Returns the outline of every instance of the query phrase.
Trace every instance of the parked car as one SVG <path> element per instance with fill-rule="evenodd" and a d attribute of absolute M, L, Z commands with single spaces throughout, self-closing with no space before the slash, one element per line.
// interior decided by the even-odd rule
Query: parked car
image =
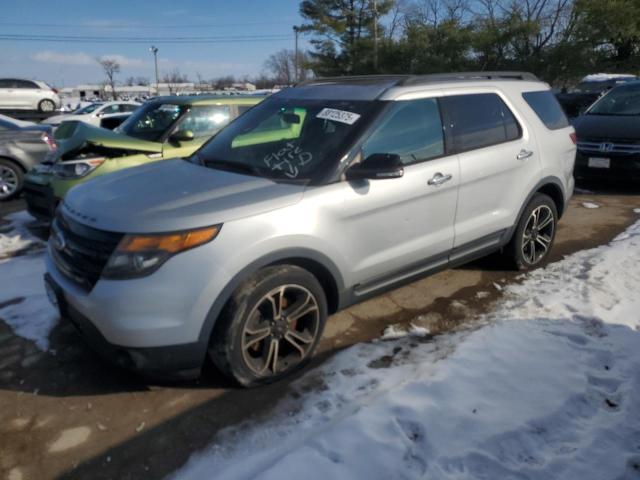
<path fill-rule="evenodd" d="M 7 200 L 18 196 L 22 189 L 24 173 L 44 160 L 46 155 L 51 151 L 55 150 L 56 146 L 50 127 L 24 121 L 17 120 L 4 115 L 0 115 L 0 200 Z"/>
<path fill-rule="evenodd" d="M 113 362 L 147 373 L 186 377 L 198 375 L 207 351 L 220 369 L 242 385 L 250 386 L 279 379 L 307 362 L 318 343 L 328 314 L 395 286 L 501 249 L 522 269 L 542 266 L 553 244 L 558 219 L 565 210 L 573 190 L 574 133 L 548 85 L 525 73 L 484 72 L 446 75 L 353 77 L 310 81 L 271 96 L 217 134 L 190 158 L 159 162 L 105 176 L 71 190 L 55 217 L 48 248 L 46 285 L 51 298 L 93 346 Z"/>
<path fill-rule="evenodd" d="M 71 187 L 104 174 L 150 162 L 176 157 L 190 155 L 227 123 L 263 99 L 252 97 L 161 97 L 151 102 L 147 102 L 138 109 L 123 123 L 112 131 L 80 122 L 64 121 L 55 133 L 58 149 L 48 157 L 47 162 L 26 174 L 24 190 L 29 212 L 38 219 L 48 221 L 60 201 Z"/>
<path fill-rule="evenodd" d="M 585 114 L 574 120 L 578 143 L 575 171 L 576 178 L 600 180 L 604 178 L 628 181 L 640 181 L 640 103 L 640 80 L 615 87 L 588 109 Z"/>
<path fill-rule="evenodd" d="M 570 118 L 574 118 L 580 115 L 601 96 L 615 86 L 636 80 L 639 77 L 629 74 L 614 74 L 600 73 L 585 76 L 572 92 L 562 92 L 557 94 L 558 100 L 566 113 Z"/>
<path fill-rule="evenodd" d="M 128 112 L 130 113 L 125 113 L 110 115 L 100 120 L 100 127 L 105 129 L 112 130 L 119 126 L 130 116 L 132 112 Z"/>
<path fill-rule="evenodd" d="M 71 113 L 52 116 L 42 121 L 42 123 L 58 127 L 63 121 L 80 121 L 100 127 L 101 121 L 111 116 L 131 113 L 137 109 L 141 104 L 136 102 L 124 101 L 112 101 L 110 102 L 96 102 L 81 108 Z"/>
<path fill-rule="evenodd" d="M 41 112 L 53 112 L 62 105 L 57 91 L 44 82 L 22 79 L 1 78 L 0 81 L 0 108 L 5 109 L 18 109 L 37 110 Z"/>

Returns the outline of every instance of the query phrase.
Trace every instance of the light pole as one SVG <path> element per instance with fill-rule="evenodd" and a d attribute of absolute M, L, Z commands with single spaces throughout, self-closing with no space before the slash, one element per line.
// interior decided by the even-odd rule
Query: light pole
<path fill-rule="evenodd" d="M 298 40 L 298 36 L 300 32 L 300 27 L 294 25 L 293 28 L 294 33 L 295 37 L 295 43 L 294 66 L 294 82 L 297 83 L 299 78 L 299 63 Z"/>
<path fill-rule="evenodd" d="M 159 84 L 158 67 L 158 63 L 157 58 L 158 48 L 152 45 L 149 49 L 149 50 L 154 56 L 155 71 L 156 89 L 156 96 L 160 95 L 159 94 Z"/>

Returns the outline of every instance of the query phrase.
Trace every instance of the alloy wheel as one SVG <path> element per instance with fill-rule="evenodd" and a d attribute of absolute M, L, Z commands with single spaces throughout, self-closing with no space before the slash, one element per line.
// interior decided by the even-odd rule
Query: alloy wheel
<path fill-rule="evenodd" d="M 260 376 L 276 375 L 290 369 L 304 360 L 314 348 L 320 325 L 320 311 L 317 300 L 309 290 L 299 285 L 290 284 L 277 287 L 266 294 L 257 302 L 250 314 L 242 332 L 242 354 L 247 367 L 254 373 Z"/>
<path fill-rule="evenodd" d="M 545 257 L 549 250 L 554 236 L 555 224 L 555 219 L 552 211 L 547 205 L 542 205 L 535 208 L 532 212 L 524 228 L 522 240 L 522 254 L 524 259 L 528 264 L 533 265 L 537 264 Z"/>
<path fill-rule="evenodd" d="M 11 168 L 0 164 L 0 199 L 7 198 L 14 194 L 18 187 L 18 176 L 16 172 Z"/>
<path fill-rule="evenodd" d="M 55 105 L 52 101 L 48 100 L 43 100 L 40 105 L 40 110 L 43 112 L 53 112 L 55 109 Z"/>

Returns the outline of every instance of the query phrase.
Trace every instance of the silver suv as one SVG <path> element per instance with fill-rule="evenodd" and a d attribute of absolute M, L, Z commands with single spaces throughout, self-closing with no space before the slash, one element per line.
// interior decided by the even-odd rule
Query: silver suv
<path fill-rule="evenodd" d="M 483 73 L 442 75 L 358 77 L 314 80 L 279 92 L 239 117 L 189 158 L 157 162 L 98 178 L 71 190 L 55 218 L 48 247 L 46 285 L 51 298 L 92 345 L 115 363 L 149 374 L 184 378 L 197 376 L 208 353 L 218 367 L 245 387 L 279 379 L 307 361 L 320 339 L 327 316 L 347 306 L 425 275 L 501 250 L 521 269 L 539 266 L 548 257 L 558 222 L 572 194 L 576 136 L 547 85 L 528 73 Z"/>

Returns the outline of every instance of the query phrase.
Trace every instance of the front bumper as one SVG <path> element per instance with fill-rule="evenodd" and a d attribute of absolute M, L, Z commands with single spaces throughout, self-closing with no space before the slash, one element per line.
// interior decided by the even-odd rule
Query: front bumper
<path fill-rule="evenodd" d="M 23 187 L 23 192 L 27 205 L 27 209 L 30 214 L 39 220 L 47 222 L 51 222 L 59 202 L 55 196 L 51 185 L 52 175 L 31 171 L 25 177 Z"/>
<path fill-rule="evenodd" d="M 640 156 L 624 155 L 578 151 L 576 157 L 574 176 L 579 179 L 592 180 L 609 179 L 613 180 L 635 182 L 640 181 Z M 589 157 L 595 157 L 600 158 L 604 157 L 610 159 L 610 164 L 609 168 L 599 168 L 589 167 Z"/>
<path fill-rule="evenodd" d="M 198 248 L 185 252 L 170 260 L 151 276 L 129 280 L 110 280 L 100 279 L 92 289 L 88 291 L 69 280 L 56 266 L 52 258 L 49 245 L 45 259 L 49 279 L 55 286 L 62 316 L 70 320 L 90 346 L 112 363 L 141 372 L 149 376 L 167 378 L 192 378 L 198 375 L 206 355 L 209 338 L 203 334 L 203 326 L 213 302 L 229 280 L 223 269 L 215 269 L 198 254 Z"/>

